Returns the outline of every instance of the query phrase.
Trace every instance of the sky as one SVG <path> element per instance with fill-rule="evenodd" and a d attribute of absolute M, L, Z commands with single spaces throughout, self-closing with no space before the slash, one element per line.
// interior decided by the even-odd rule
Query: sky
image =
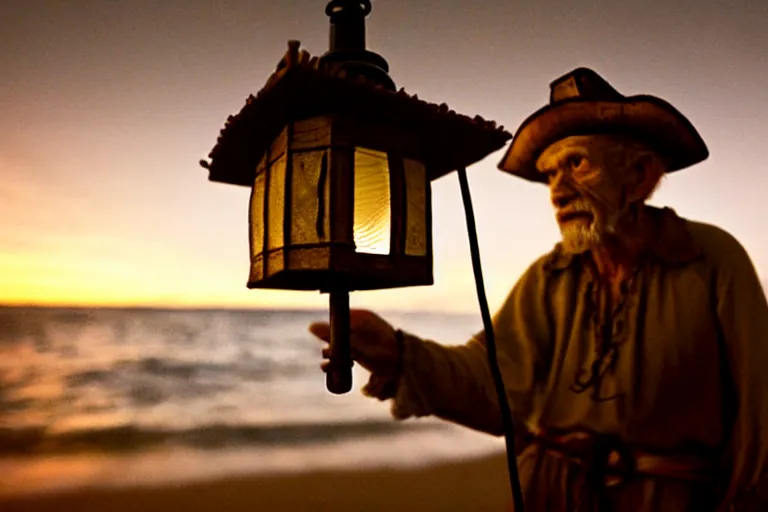
<path fill-rule="evenodd" d="M 316 292 L 250 291 L 245 286 L 248 275 L 248 188 L 210 183 L 197 162 L 208 155 L 228 115 L 238 112 L 248 95 L 259 90 L 287 49 L 287 39 L 298 39 L 313 56 L 327 51 L 329 23 L 321 0 L 72 0 L 5 0 L 0 3 L 0 283 L 0 303 L 13 304 L 204 307 L 326 307 L 328 298 Z M 673 207 L 683 217 L 719 225 L 744 244 L 764 282 L 768 277 L 768 176 L 765 148 L 768 137 L 768 3 L 763 0 L 516 1 L 374 0 L 368 23 L 368 47 L 387 58 L 396 84 L 424 100 L 448 104 L 460 113 L 492 119 L 514 131 L 524 118 L 548 101 L 550 81 L 579 66 L 592 67 L 624 94 L 654 94 L 672 103 L 693 122 L 711 149 L 708 161 L 667 177 L 652 202 Z M 468 169 L 490 306 L 497 307 L 523 271 L 559 239 L 546 187 L 519 180 L 496 169 L 502 150 Z M 435 285 L 428 287 L 352 293 L 353 307 L 473 312 L 478 310 L 458 181 L 454 172 L 433 183 Z"/>

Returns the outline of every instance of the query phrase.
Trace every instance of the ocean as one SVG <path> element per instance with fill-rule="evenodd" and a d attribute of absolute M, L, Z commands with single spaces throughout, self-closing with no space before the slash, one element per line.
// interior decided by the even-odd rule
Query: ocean
<path fill-rule="evenodd" d="M 242 474 L 292 472 L 326 469 L 422 465 L 504 451 L 503 440 L 432 418 L 396 422 L 390 418 L 389 404 L 364 397 L 359 390 L 367 380 L 367 371 L 355 365 L 353 391 L 340 397 L 327 392 L 320 365 L 322 344 L 306 331 L 310 322 L 327 320 L 328 311 L 104 309 L 1 307 L 0 312 L 0 475 L 0 494 L 36 493 L 80 487 L 141 485 L 211 479 Z M 481 328 L 481 316 L 426 313 L 391 313 L 381 315 L 398 327 L 445 344 L 462 343 Z"/>

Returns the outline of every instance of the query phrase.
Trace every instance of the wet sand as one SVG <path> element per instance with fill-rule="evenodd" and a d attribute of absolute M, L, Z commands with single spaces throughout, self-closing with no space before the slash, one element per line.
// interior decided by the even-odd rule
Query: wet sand
<path fill-rule="evenodd" d="M 416 469 L 387 469 L 328 471 L 276 476 L 263 475 L 181 485 L 107 489 L 87 489 L 54 494 L 0 500 L 0 512 L 26 511 L 31 512 L 154 512 L 187 511 L 191 512 L 236 511 L 260 512 L 265 511 L 362 511 L 366 512 L 403 511 L 479 511 L 504 512 L 508 502 L 508 484 L 504 456 L 485 458 Z"/>

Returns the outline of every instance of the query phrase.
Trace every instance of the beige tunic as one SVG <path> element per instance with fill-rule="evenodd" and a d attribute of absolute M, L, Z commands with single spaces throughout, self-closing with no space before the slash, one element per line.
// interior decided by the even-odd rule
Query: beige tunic
<path fill-rule="evenodd" d="M 624 442 L 658 453 L 687 451 L 710 454 L 722 470 L 719 493 L 711 483 L 703 486 L 662 478 L 637 478 L 609 490 L 614 510 L 630 511 L 712 511 L 754 485 L 765 465 L 768 446 L 768 304 L 751 261 L 742 246 L 726 232 L 713 226 L 682 220 L 671 209 L 649 209 L 659 228 L 656 247 L 624 287 L 623 301 L 612 311 L 603 311 L 604 293 L 594 275 L 589 256 L 568 256 L 557 247 L 526 270 L 493 320 L 502 372 L 518 430 L 544 427 L 616 435 Z M 392 411 L 396 418 L 433 415 L 497 436 L 503 433 L 482 332 L 464 345 L 451 347 L 406 335 L 404 369 L 395 388 L 373 375 L 366 392 L 386 399 L 386 389 L 395 389 Z M 518 439 L 518 461 L 528 511 L 567 511 L 572 505 L 576 467 L 565 459 L 534 444 L 526 445 Z M 598 355 L 601 325 L 609 324 L 611 345 L 601 367 L 599 384 L 589 385 L 590 367 Z"/>

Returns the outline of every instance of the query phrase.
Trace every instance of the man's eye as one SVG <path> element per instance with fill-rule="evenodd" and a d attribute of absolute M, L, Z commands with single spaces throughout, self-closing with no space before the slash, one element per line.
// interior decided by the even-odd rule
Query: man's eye
<path fill-rule="evenodd" d="M 584 162 L 584 157 L 578 155 L 574 155 L 567 158 L 566 165 L 572 170 L 578 169 Z"/>

